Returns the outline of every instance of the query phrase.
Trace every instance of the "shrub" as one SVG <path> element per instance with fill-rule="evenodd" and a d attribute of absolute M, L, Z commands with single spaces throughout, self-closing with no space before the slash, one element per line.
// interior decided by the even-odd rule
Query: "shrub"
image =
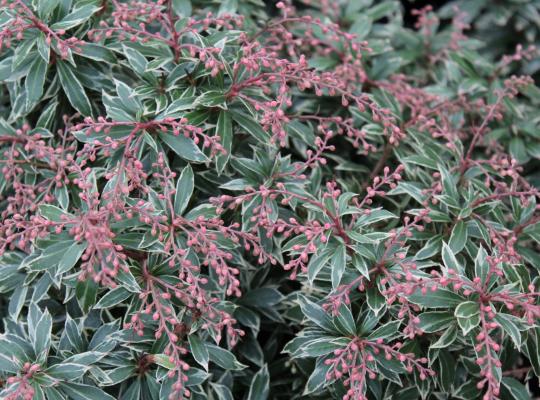
<path fill-rule="evenodd" d="M 458 11 L 450 23 L 441 23 L 429 6 L 417 11 L 415 28 L 405 28 L 398 2 L 278 2 L 273 9 L 257 0 L 209 2 L 195 0 L 121 1 L 6 0 L 2 1 L 0 78 L 4 95 L 1 109 L 0 304 L 4 334 L 0 337 L 0 397 L 7 399 L 344 399 L 527 399 L 540 372 L 539 279 L 540 253 L 538 105 L 540 94 L 531 77 L 511 75 L 536 54 L 534 48 L 518 47 L 515 53 L 493 61 L 480 41 L 466 36 L 465 17 Z"/>
<path fill-rule="evenodd" d="M 482 41 L 485 45 L 484 51 L 496 57 L 501 57 L 512 50 L 517 44 L 527 48 L 530 44 L 538 46 L 540 21 L 539 17 L 540 5 L 539 0 L 504 0 L 493 2 L 486 0 L 471 2 L 459 0 L 446 3 L 438 12 L 442 17 L 449 18 L 458 10 L 464 13 L 464 20 L 472 25 L 474 29 L 474 38 Z M 529 74 L 537 76 L 540 65 L 539 64 L 540 59 L 538 54 L 534 54 L 534 58 L 519 69 Z"/>

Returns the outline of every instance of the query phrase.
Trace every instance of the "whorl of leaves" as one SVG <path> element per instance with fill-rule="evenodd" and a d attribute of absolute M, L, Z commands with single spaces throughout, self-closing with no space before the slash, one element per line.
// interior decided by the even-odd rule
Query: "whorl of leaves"
<path fill-rule="evenodd" d="M 330 399 L 529 399 L 537 388 L 540 373 L 539 280 L 540 91 L 531 78 L 520 74 L 538 54 L 526 44 L 503 56 L 484 44 L 483 3 L 468 17 L 451 3 L 437 13 L 429 7 L 414 11 L 415 26 L 404 25 L 401 5 L 394 1 L 285 1 L 266 5 L 259 0 L 192 1 L 2 0 L 0 7 L 0 216 L 0 395 L 1 399 Z"/>

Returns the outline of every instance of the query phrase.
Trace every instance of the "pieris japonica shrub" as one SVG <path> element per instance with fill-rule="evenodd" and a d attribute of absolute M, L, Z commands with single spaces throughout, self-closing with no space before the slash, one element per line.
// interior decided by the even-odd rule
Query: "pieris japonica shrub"
<path fill-rule="evenodd" d="M 540 92 L 531 78 L 518 74 L 537 53 L 533 47 L 521 46 L 498 58 L 478 39 L 463 13 L 454 8 L 452 20 L 441 20 L 429 6 L 414 12 L 414 27 L 404 23 L 401 5 L 393 1 L 288 1 L 263 3 L 259 0 L 189 1 L 2 0 L 0 18 L 0 168 L 0 391 L 1 399 L 251 399 L 448 399 L 532 399 L 540 375 L 539 278 Z"/>
<path fill-rule="evenodd" d="M 464 13 L 464 21 L 471 24 L 474 29 L 474 38 L 482 41 L 487 47 L 483 50 L 495 57 L 500 57 L 504 55 L 517 45 L 527 47 L 532 44 L 538 46 L 540 42 L 540 0 L 499 0 L 495 1 L 485 0 L 468 1 L 464 0 L 456 0 L 442 5 L 437 13 L 445 18 L 449 18 L 459 10 Z M 540 67 L 540 57 L 537 53 L 529 62 L 522 65 L 520 71 L 537 76 Z"/>

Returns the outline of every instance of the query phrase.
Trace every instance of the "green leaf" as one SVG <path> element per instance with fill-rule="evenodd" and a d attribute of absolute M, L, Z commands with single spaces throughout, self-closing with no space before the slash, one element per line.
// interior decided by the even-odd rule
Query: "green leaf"
<path fill-rule="evenodd" d="M 459 262 L 457 260 L 454 253 L 450 247 L 444 242 L 443 241 L 442 248 L 442 256 L 443 262 L 447 269 L 451 269 L 461 274 L 463 274 L 463 268 Z"/>
<path fill-rule="evenodd" d="M 173 101 L 167 108 L 167 109 L 160 114 L 156 119 L 159 120 L 168 117 L 178 118 L 183 116 L 186 114 L 182 111 L 193 109 L 196 97 L 192 96 L 188 96 L 186 97 L 182 97 Z"/>
<path fill-rule="evenodd" d="M 338 338 L 331 336 L 317 336 L 314 338 L 301 336 L 288 343 L 284 350 L 284 352 L 290 353 L 292 358 L 318 357 L 326 355 L 333 352 L 337 349 L 346 347 L 349 343 L 350 339 L 343 337 Z"/>
<path fill-rule="evenodd" d="M 60 275 L 71 270 L 75 265 L 79 259 L 86 248 L 88 243 L 80 243 L 74 242 L 65 252 L 62 256 L 58 263 L 57 271 L 57 275 Z"/>
<path fill-rule="evenodd" d="M 139 74 L 143 74 L 146 70 L 148 62 L 144 56 L 138 51 L 124 45 L 122 45 L 123 51 L 129 63 L 134 70 Z"/>
<path fill-rule="evenodd" d="M 58 104 L 57 100 L 52 100 L 47 106 L 47 107 L 42 110 L 38 120 L 36 123 L 36 128 L 45 128 L 49 127 L 56 116 L 56 114 L 55 114 Z"/>
<path fill-rule="evenodd" d="M 33 61 L 36 53 L 32 51 L 37 42 L 37 38 L 33 40 L 28 40 L 22 41 L 19 45 L 15 47 L 13 57 L 11 60 L 10 70 L 12 76 L 17 69 L 20 69 L 27 68 L 29 64 Z M 12 78 L 9 74 L 5 79 Z"/>
<path fill-rule="evenodd" d="M 448 244 L 449 247 L 454 254 L 458 253 L 464 248 L 467 241 L 467 228 L 466 224 L 463 220 L 459 220 L 454 227 Z"/>
<path fill-rule="evenodd" d="M 233 120 L 236 122 L 248 133 L 263 144 L 269 144 L 270 136 L 267 132 L 264 131 L 258 122 L 251 117 L 245 114 L 235 111 L 231 112 Z"/>
<path fill-rule="evenodd" d="M 18 364 L 7 355 L 0 353 L 0 371 L 12 374 L 15 374 L 19 372 L 21 368 Z"/>
<path fill-rule="evenodd" d="M 211 386 L 215 394 L 216 395 L 211 397 L 214 398 L 221 400 L 234 400 L 231 391 L 227 386 L 220 384 L 215 383 L 211 383 Z"/>
<path fill-rule="evenodd" d="M 68 395 L 70 400 L 114 400 L 114 398 L 97 387 L 89 385 L 77 383 L 67 382 L 60 382 L 59 387 L 64 393 Z"/>
<path fill-rule="evenodd" d="M 437 236 L 431 237 L 419 251 L 415 254 L 414 259 L 417 260 L 423 260 L 431 257 L 437 254 L 441 251 L 442 236 L 438 235 Z"/>
<path fill-rule="evenodd" d="M 341 304 L 337 314 L 333 319 L 334 326 L 336 327 L 338 331 L 345 335 L 356 335 L 356 325 L 351 311 L 349 307 L 345 304 Z"/>
<path fill-rule="evenodd" d="M 460 304 L 455 310 L 455 315 L 458 321 L 458 325 L 462 328 L 463 334 L 466 335 L 480 323 L 480 312 L 479 303 L 471 301 L 467 301 Z"/>
<path fill-rule="evenodd" d="M 457 190 L 456 177 L 451 174 L 443 165 L 439 165 L 439 169 L 444 189 L 444 193 L 447 197 L 447 201 L 448 200 L 452 206 L 458 206 L 459 202 L 459 194 Z"/>
<path fill-rule="evenodd" d="M 222 0 L 221 3 L 218 13 L 219 17 L 225 14 L 230 14 L 228 15 L 234 14 L 237 12 L 238 4 L 238 0 Z"/>
<path fill-rule="evenodd" d="M 25 82 L 25 86 L 27 93 L 27 98 L 29 102 L 36 102 L 41 99 L 43 92 L 47 69 L 47 63 L 40 57 L 36 57 L 36 58 L 29 71 Z"/>
<path fill-rule="evenodd" d="M 134 91 L 126 84 L 118 79 L 114 81 L 116 88 L 116 90 L 121 101 L 122 110 L 127 112 L 132 115 L 135 115 L 142 107 L 141 103 L 135 95 Z"/>
<path fill-rule="evenodd" d="M 191 0 L 172 0 L 172 7 L 176 14 L 181 17 L 187 17 L 191 16 L 192 10 Z"/>
<path fill-rule="evenodd" d="M 158 365 L 164 368 L 171 370 L 176 368 L 175 363 L 170 360 L 170 356 L 169 356 L 165 354 L 153 354 L 152 357 L 153 362 Z"/>
<path fill-rule="evenodd" d="M 92 4 L 88 4 L 80 7 L 81 8 L 74 9 L 71 13 L 67 15 L 60 21 L 51 25 L 51 28 L 55 30 L 63 29 L 66 30 L 72 28 L 81 24 L 87 20 L 96 12 L 102 8 L 98 7 Z"/>
<path fill-rule="evenodd" d="M 459 387 L 455 389 L 454 396 L 455 394 L 456 399 L 460 399 L 465 400 L 480 398 L 481 390 L 476 387 L 476 382 L 470 381 L 465 383 Z"/>
<path fill-rule="evenodd" d="M 38 207 L 40 215 L 41 215 L 51 221 L 56 222 L 64 222 L 71 217 L 73 217 L 72 215 L 55 206 L 46 204 L 43 204 Z"/>
<path fill-rule="evenodd" d="M 327 263 L 333 255 L 333 249 L 328 249 L 328 248 L 321 251 L 311 258 L 308 264 L 308 279 L 312 284 L 315 279 L 321 270 Z"/>
<path fill-rule="evenodd" d="M 369 267 L 367 262 L 364 257 L 355 252 L 352 256 L 352 261 L 351 259 L 353 266 L 368 280 L 370 280 L 369 271 Z"/>
<path fill-rule="evenodd" d="M 399 327 L 401 323 L 401 320 L 391 321 L 381 326 L 371 333 L 369 335 L 366 339 L 370 341 L 374 341 L 378 339 L 384 339 L 388 341 L 392 340 L 399 336 L 398 331 Z"/>
<path fill-rule="evenodd" d="M 509 147 L 510 153 L 514 159 L 518 161 L 521 164 L 526 163 L 529 159 L 527 148 L 524 141 L 520 137 L 515 137 L 511 139 Z"/>
<path fill-rule="evenodd" d="M 521 335 L 520 331 L 518 327 L 519 322 L 520 322 L 518 318 L 512 315 L 507 314 L 503 313 L 497 313 L 494 319 L 500 326 L 503 330 L 512 340 L 516 347 L 516 349 L 520 350 L 522 344 Z"/>
<path fill-rule="evenodd" d="M 77 282 L 76 289 L 76 296 L 80 306 L 82 310 L 86 313 L 94 306 L 96 302 L 97 292 L 97 284 L 93 280 L 89 279 L 88 280 L 82 281 Z"/>
<path fill-rule="evenodd" d="M 177 154 L 181 157 L 189 161 L 196 162 L 200 163 L 210 161 L 200 150 L 191 138 L 188 138 L 181 134 L 177 135 L 172 134 L 164 132 L 160 132 L 159 135 L 160 139 L 166 144 Z"/>
<path fill-rule="evenodd" d="M 34 338 L 33 345 L 35 353 L 39 358 L 42 353 L 48 352 L 51 342 L 52 318 L 47 310 L 45 310 L 37 324 L 35 330 L 36 333 Z"/>
<path fill-rule="evenodd" d="M 247 306 L 255 308 L 264 307 L 268 308 L 276 305 L 280 303 L 284 298 L 284 297 L 277 289 L 268 287 L 259 287 L 261 288 L 256 288 L 247 292 L 240 298 L 239 303 Z"/>
<path fill-rule="evenodd" d="M 456 363 L 455 359 L 447 349 L 441 349 L 438 353 L 438 365 L 437 378 L 441 384 L 441 387 L 446 391 L 450 391 L 455 379 L 456 371 Z"/>
<path fill-rule="evenodd" d="M 428 290 L 424 295 L 420 289 L 408 297 L 410 301 L 414 303 L 422 306 L 428 308 L 445 308 L 454 307 L 463 302 L 464 299 L 458 294 L 450 291 L 448 289 L 438 288 L 435 292 Z"/>
<path fill-rule="evenodd" d="M 38 52 L 46 64 L 49 64 L 50 58 L 50 46 L 46 41 L 45 35 L 42 33 L 38 36 L 37 41 L 37 48 Z"/>
<path fill-rule="evenodd" d="M 68 250 L 75 242 L 69 239 L 62 241 L 57 241 L 50 243 L 47 247 L 43 249 L 42 253 L 37 257 L 32 258 L 28 261 L 26 263 L 27 268 L 32 271 L 40 271 L 49 270 L 54 271 L 57 269 L 59 262 Z M 69 263 L 69 258 L 66 258 L 64 262 Z"/>
<path fill-rule="evenodd" d="M 505 389 L 507 389 L 510 394 L 512 399 L 519 400 L 531 400 L 531 395 L 523 384 L 515 379 L 510 377 L 502 377 L 502 384 Z"/>
<path fill-rule="evenodd" d="M 351 27 L 350 26 L 349 32 L 358 36 L 354 40 L 363 40 L 369 33 L 371 29 L 372 25 L 372 19 L 366 15 L 358 15 L 355 21 Z"/>
<path fill-rule="evenodd" d="M 444 329 L 451 325 L 456 320 L 453 314 L 446 312 L 425 312 L 419 315 L 420 320 L 419 327 L 423 332 L 429 333 L 436 332 Z"/>
<path fill-rule="evenodd" d="M 300 296 L 299 298 L 301 309 L 305 317 L 307 318 L 325 330 L 331 332 L 335 331 L 335 328 L 330 317 L 326 311 L 322 307 L 303 296 Z"/>
<path fill-rule="evenodd" d="M 211 344 L 206 345 L 209 355 L 209 359 L 216 364 L 226 370 L 240 370 L 245 368 L 245 365 L 241 364 L 231 352 L 227 350 Z"/>
<path fill-rule="evenodd" d="M 68 209 L 69 205 L 69 193 L 66 185 L 62 185 L 61 187 L 56 187 L 54 191 L 54 194 L 61 208 L 64 210 Z"/>
<path fill-rule="evenodd" d="M 328 381 L 326 377 L 328 372 L 332 367 L 324 364 L 321 359 L 316 364 L 315 368 L 309 378 L 302 396 L 305 396 L 318 390 L 328 385 Z"/>
<path fill-rule="evenodd" d="M 489 265 L 487 261 L 487 254 L 483 247 L 480 246 L 475 259 L 475 275 L 481 279 L 481 283 L 485 283 L 489 269 Z"/>
<path fill-rule="evenodd" d="M 174 210 L 175 214 L 179 216 L 183 214 L 188 204 L 193 192 L 194 188 L 194 176 L 193 171 L 189 163 L 182 171 L 179 178 L 177 183 L 175 196 L 174 203 Z"/>
<path fill-rule="evenodd" d="M 41 0 L 37 2 L 37 10 L 39 17 L 43 20 L 47 20 L 50 14 L 58 5 L 60 0 Z"/>
<path fill-rule="evenodd" d="M 129 298 L 133 294 L 125 288 L 121 286 L 113 289 L 107 292 L 99 301 L 94 307 L 94 309 L 100 309 L 109 308 L 118 304 Z"/>
<path fill-rule="evenodd" d="M 62 61 L 57 61 L 57 67 L 61 84 L 72 106 L 84 116 L 89 116 L 92 114 L 92 110 L 90 102 L 81 83 L 80 82 L 73 71 L 71 66 L 67 63 Z"/>
<path fill-rule="evenodd" d="M 66 321 L 61 336 L 63 340 L 68 346 L 68 348 L 76 349 L 79 351 L 83 351 L 84 346 L 83 335 L 81 327 L 70 317 L 68 312 L 66 316 Z M 69 362 L 83 363 L 79 360 L 74 360 L 74 356 L 69 359 L 68 363 Z"/>
<path fill-rule="evenodd" d="M 209 353 L 206 347 L 205 343 L 202 342 L 199 337 L 194 334 L 190 334 L 188 338 L 190 346 L 191 352 L 196 362 L 200 365 L 208 372 Z"/>
<path fill-rule="evenodd" d="M 220 91 L 211 90 L 205 92 L 199 96 L 196 100 L 196 104 L 211 108 L 216 107 L 220 108 L 224 110 L 227 110 L 226 98 L 224 93 Z"/>
<path fill-rule="evenodd" d="M 249 182 L 245 179 L 241 178 L 237 179 L 234 179 L 226 183 L 219 186 L 221 189 L 235 191 L 243 191 L 250 186 Z"/>
<path fill-rule="evenodd" d="M 377 315 L 378 315 L 380 311 L 384 309 L 386 305 L 386 300 L 384 296 L 380 292 L 376 285 L 372 285 L 367 289 L 366 293 L 367 299 L 367 303 L 370 309 Z"/>
<path fill-rule="evenodd" d="M 44 372 L 53 377 L 62 380 L 68 381 L 77 379 L 83 376 L 90 367 L 88 366 L 79 364 L 62 362 L 61 364 L 57 364 L 47 368 Z"/>
<path fill-rule="evenodd" d="M 452 344 L 457 338 L 458 333 L 458 329 L 457 325 L 451 325 L 441 336 L 437 342 L 433 343 L 430 347 L 433 349 L 442 348 L 446 348 Z"/>
<path fill-rule="evenodd" d="M 396 1 L 383 1 L 379 2 L 375 2 L 374 6 L 373 6 L 366 10 L 366 15 L 375 21 L 385 16 L 389 16 L 390 14 L 394 12 L 400 7 L 400 3 Z M 372 2 L 368 2 L 367 4 L 372 4 Z"/>
<path fill-rule="evenodd" d="M 77 55 L 93 60 L 112 64 L 116 62 L 116 58 L 113 52 L 107 48 L 103 46 L 94 43 L 90 43 L 86 42 L 81 48 L 81 51 L 76 53 Z"/>
<path fill-rule="evenodd" d="M 232 121 L 231 115 L 229 112 L 222 110 L 219 115 L 218 120 L 216 127 L 216 135 L 220 137 L 220 143 L 226 152 L 226 154 L 218 154 L 216 158 L 216 166 L 219 173 L 222 173 L 231 155 L 232 143 L 233 138 Z"/>
<path fill-rule="evenodd" d="M 251 382 L 247 400 L 264 400 L 268 399 L 270 378 L 267 365 L 265 364 L 253 377 Z"/>
<path fill-rule="evenodd" d="M 19 315 L 25 302 L 28 290 L 28 286 L 24 285 L 21 285 L 15 289 L 9 300 L 8 312 L 11 318 L 15 321 L 17 321 Z"/>
<path fill-rule="evenodd" d="M 42 387 L 45 397 L 46 400 L 63 400 L 66 398 L 65 397 L 60 391 L 53 387 Z"/>
<path fill-rule="evenodd" d="M 346 250 L 345 245 L 341 244 L 336 248 L 335 252 L 330 261 L 330 265 L 332 269 L 331 277 L 332 281 L 332 286 L 334 289 L 338 287 L 345 271 L 346 261 Z"/>
<path fill-rule="evenodd" d="M 523 351 L 526 355 L 530 362 L 535 375 L 540 376 L 540 353 L 538 350 L 540 343 L 540 328 L 536 327 L 531 329 L 527 331 L 527 338 L 523 346 Z"/>
<path fill-rule="evenodd" d="M 359 227 L 363 227 L 385 220 L 398 218 L 395 214 L 383 209 L 377 209 L 373 210 L 370 210 L 369 214 L 362 214 L 357 220 L 355 226 Z"/>

